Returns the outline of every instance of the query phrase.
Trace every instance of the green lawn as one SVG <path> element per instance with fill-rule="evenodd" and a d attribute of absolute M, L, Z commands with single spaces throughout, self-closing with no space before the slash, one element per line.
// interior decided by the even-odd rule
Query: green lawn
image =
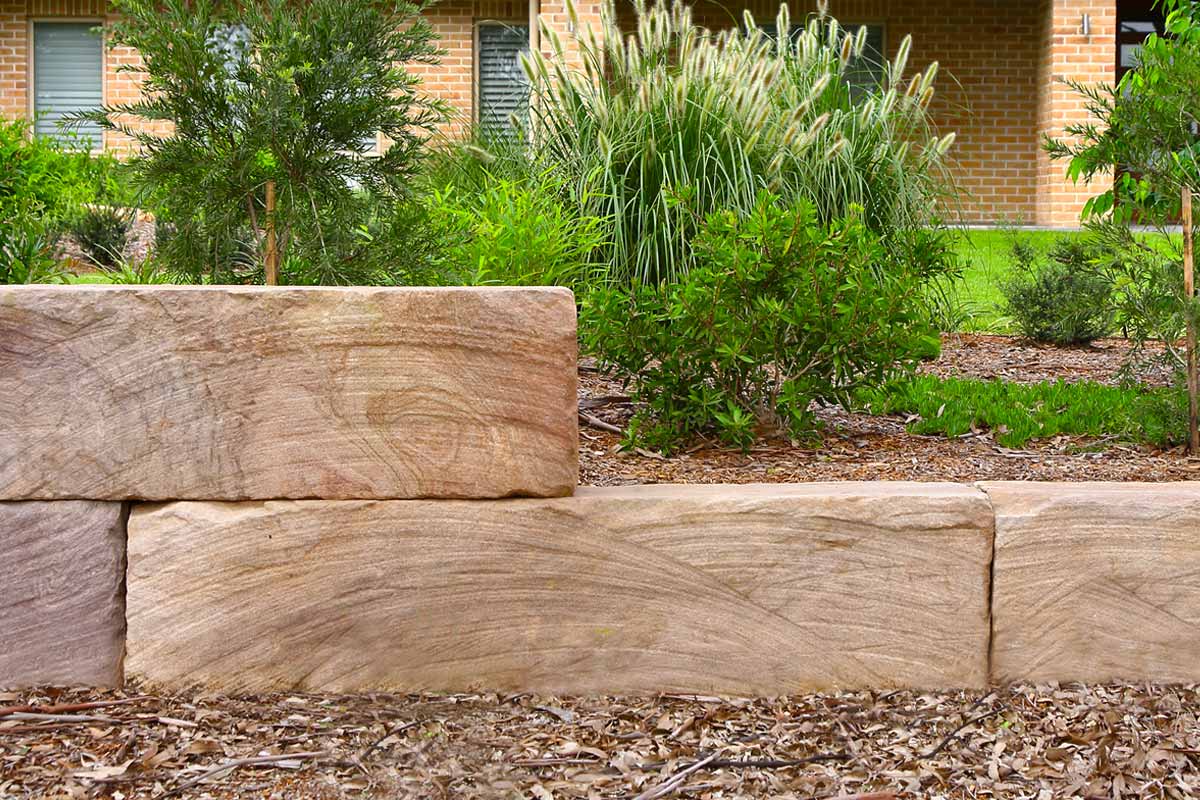
<path fill-rule="evenodd" d="M 112 282 L 112 279 L 107 275 L 101 272 L 96 272 L 77 275 L 71 274 L 67 276 L 67 283 L 72 284 L 107 284 Z"/>
<path fill-rule="evenodd" d="M 970 332 L 1011 333 L 1011 325 L 1002 310 L 1003 297 L 1000 287 L 1011 268 L 1011 248 L 1014 237 L 1031 242 L 1041 250 L 1048 249 L 1057 239 L 1073 234 L 1057 231 L 1019 231 L 997 229 L 965 230 L 956 233 L 959 253 L 967 263 L 962 281 L 955 286 L 955 300 L 958 304 L 959 330 Z"/>

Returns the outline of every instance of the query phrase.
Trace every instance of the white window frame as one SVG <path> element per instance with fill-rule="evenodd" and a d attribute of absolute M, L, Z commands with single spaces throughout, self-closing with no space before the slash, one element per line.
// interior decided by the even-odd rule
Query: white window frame
<path fill-rule="evenodd" d="M 39 15 L 27 17 L 26 39 L 27 43 L 27 118 L 32 122 L 36 117 L 35 32 L 37 24 L 72 23 L 89 23 L 94 27 L 101 27 L 101 105 L 108 106 L 109 80 L 108 40 L 109 34 L 107 22 L 104 18 L 89 16 L 51 16 Z M 102 130 L 99 143 L 91 148 L 88 152 L 94 155 L 106 151 L 108 143 L 108 131 Z"/>

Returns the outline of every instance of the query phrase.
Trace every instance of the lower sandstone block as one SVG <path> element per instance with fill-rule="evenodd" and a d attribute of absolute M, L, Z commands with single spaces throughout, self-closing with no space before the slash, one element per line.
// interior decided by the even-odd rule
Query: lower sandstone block
<path fill-rule="evenodd" d="M 989 619 L 987 596 L 993 518 L 984 494 L 970 487 L 922 484 L 820 484 L 796 486 L 654 486 L 582 490 L 572 499 L 484 501 L 285 501 L 233 504 L 189 502 L 135 508 L 130 523 L 128 588 L 129 672 L 169 685 L 201 684 L 226 690 L 491 689 L 574 693 L 674 691 L 769 694 L 830 687 L 977 686 L 986 683 Z"/>
<path fill-rule="evenodd" d="M 120 503 L 80 501 L 28 502 L 0 503 L 0 560 L 5 574 L 0 582 L 0 687 L 13 688 L 43 684 L 120 685 L 124 647 L 124 607 L 122 593 L 125 563 L 124 513 Z"/>
<path fill-rule="evenodd" d="M 1059 484 L 981 483 L 990 496 L 996 511 L 993 678 L 1002 680 L 1102 682 L 1117 679 L 1190 682 L 1200 680 L 1200 484 Z"/>

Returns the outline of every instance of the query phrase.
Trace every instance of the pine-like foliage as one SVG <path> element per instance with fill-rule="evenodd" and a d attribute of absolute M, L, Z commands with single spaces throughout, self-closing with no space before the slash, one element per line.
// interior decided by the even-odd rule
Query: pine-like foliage
<path fill-rule="evenodd" d="M 169 235 L 163 237 L 162 259 L 172 271 L 214 281 L 253 280 L 263 240 L 266 181 L 275 181 L 277 199 L 276 226 L 286 280 L 313 282 L 353 282 L 378 279 L 377 238 L 365 234 L 365 223 L 404 199 L 426 140 L 445 115 L 445 107 L 419 93 L 419 80 L 405 65 L 437 63 L 440 52 L 419 4 L 365 0 L 248 0 L 232 3 L 209 0 L 114 0 L 121 19 L 112 29 L 110 43 L 137 48 L 143 63 L 130 69 L 143 74 L 142 99 L 79 116 L 134 138 L 137 146 L 136 174 L 153 199 Z M 393 143 L 381 154 L 373 155 L 379 134 Z"/>

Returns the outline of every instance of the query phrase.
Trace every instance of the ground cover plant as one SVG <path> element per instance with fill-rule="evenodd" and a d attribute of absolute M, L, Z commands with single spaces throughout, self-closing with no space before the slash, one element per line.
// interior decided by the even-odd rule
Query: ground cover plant
<path fill-rule="evenodd" d="M 984 430 L 992 431 L 998 444 L 1019 449 L 1035 439 L 1049 439 L 1063 435 L 1168 446 L 1177 444 L 1185 423 L 1186 400 L 1177 389 L 1163 387 L 1150 389 L 1133 385 L 1105 385 L 1092 382 L 1043 381 L 1029 385 L 1010 381 L 949 378 L 921 375 L 860 391 L 857 398 L 870 412 L 909 416 L 908 429 L 916 434 L 938 434 L 954 437 Z"/>

